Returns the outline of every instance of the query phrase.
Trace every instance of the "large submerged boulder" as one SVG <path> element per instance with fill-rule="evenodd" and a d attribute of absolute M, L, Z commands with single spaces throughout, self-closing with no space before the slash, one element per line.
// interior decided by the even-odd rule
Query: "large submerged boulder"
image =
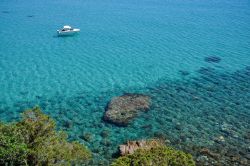
<path fill-rule="evenodd" d="M 121 126 L 127 126 L 131 120 L 137 116 L 139 112 L 149 110 L 150 106 L 150 97 L 145 95 L 139 94 L 124 94 L 124 95 L 116 97 L 113 98 L 109 103 L 106 108 L 106 111 L 104 116 L 104 120 L 115 124 Z"/>

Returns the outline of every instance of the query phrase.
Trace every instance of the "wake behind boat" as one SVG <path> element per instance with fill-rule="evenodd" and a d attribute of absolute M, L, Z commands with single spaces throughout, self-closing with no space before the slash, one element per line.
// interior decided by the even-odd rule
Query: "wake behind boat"
<path fill-rule="evenodd" d="M 57 30 L 58 36 L 64 36 L 73 35 L 80 32 L 80 29 L 72 28 L 71 26 L 67 25 L 65 25 L 61 30 Z"/>

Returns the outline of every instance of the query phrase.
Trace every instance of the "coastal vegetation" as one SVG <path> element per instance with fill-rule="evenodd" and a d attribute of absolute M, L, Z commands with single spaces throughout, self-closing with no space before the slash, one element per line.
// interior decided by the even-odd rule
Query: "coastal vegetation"
<path fill-rule="evenodd" d="M 48 116 L 42 113 L 38 106 L 35 108 L 28 110 L 23 113 L 20 121 L 11 123 L 0 123 L 0 165 L 74 165 L 80 165 L 87 164 L 91 157 L 91 152 L 83 145 L 77 142 L 67 142 L 67 134 L 62 131 L 57 131 L 55 121 Z M 120 152 L 121 156 L 114 160 L 111 164 L 113 166 L 131 166 L 129 165 L 139 166 L 143 165 L 148 166 L 156 165 L 161 166 L 194 166 L 195 163 L 191 155 L 164 145 L 164 142 L 156 139 L 151 140 L 128 141 L 126 145 L 120 145 Z"/>
<path fill-rule="evenodd" d="M 84 163 L 91 158 L 91 153 L 86 147 L 81 144 L 77 142 L 67 142 L 67 134 L 61 131 L 56 131 L 56 126 L 54 121 L 48 116 L 42 113 L 38 107 L 26 111 L 22 114 L 22 118 L 19 122 L 7 124 L 0 123 L 0 165 L 55 165 L 75 164 L 79 164 Z"/>

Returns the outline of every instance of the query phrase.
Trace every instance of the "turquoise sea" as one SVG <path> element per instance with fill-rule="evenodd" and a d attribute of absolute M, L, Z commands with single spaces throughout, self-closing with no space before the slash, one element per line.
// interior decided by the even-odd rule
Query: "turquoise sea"
<path fill-rule="evenodd" d="M 89 147 L 93 152 L 96 160 L 93 165 L 101 164 L 107 165 L 114 156 L 119 144 L 131 140 L 158 137 L 170 139 L 170 145 L 193 154 L 198 162 L 220 162 L 226 165 L 243 165 L 250 162 L 250 11 L 250 0 L 42 0 L 1 0 L 0 5 L 0 120 L 5 121 L 18 120 L 20 113 L 26 109 L 38 105 L 56 120 L 59 128 L 68 131 L 70 141 L 77 139 Z M 107 103 L 114 97 L 125 93 L 139 93 L 149 95 L 152 100 L 151 108 L 148 112 L 140 114 L 128 127 L 119 127 L 102 120 Z M 56 30 L 67 24 L 81 29 L 80 34 L 70 37 L 57 37 Z M 202 154 L 199 149 L 204 147 L 219 155 L 220 159 Z M 90 134 L 92 139 L 88 141 L 81 138 L 85 134 Z"/>

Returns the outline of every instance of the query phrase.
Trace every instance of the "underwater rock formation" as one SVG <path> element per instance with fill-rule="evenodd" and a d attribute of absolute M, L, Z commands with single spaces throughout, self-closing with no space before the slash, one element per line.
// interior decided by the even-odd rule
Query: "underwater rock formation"
<path fill-rule="evenodd" d="M 8 14 L 10 12 L 8 11 L 2 11 L 2 13 Z"/>
<path fill-rule="evenodd" d="M 204 58 L 205 62 L 212 63 L 219 63 L 221 60 L 221 58 L 216 56 L 209 56 Z"/>
<path fill-rule="evenodd" d="M 180 70 L 179 72 L 182 76 L 186 76 L 190 74 L 189 72 L 184 70 Z"/>
<path fill-rule="evenodd" d="M 121 96 L 115 97 L 111 100 L 107 106 L 106 111 L 104 116 L 104 120 L 115 124 L 119 126 L 127 126 L 130 121 L 137 116 L 137 115 L 140 111 L 144 111 L 149 110 L 150 106 L 150 97 L 145 95 L 139 94 L 125 94 Z"/>
<path fill-rule="evenodd" d="M 91 142 L 92 140 L 92 134 L 90 133 L 85 133 L 81 135 L 78 137 L 86 141 L 87 142 Z"/>

